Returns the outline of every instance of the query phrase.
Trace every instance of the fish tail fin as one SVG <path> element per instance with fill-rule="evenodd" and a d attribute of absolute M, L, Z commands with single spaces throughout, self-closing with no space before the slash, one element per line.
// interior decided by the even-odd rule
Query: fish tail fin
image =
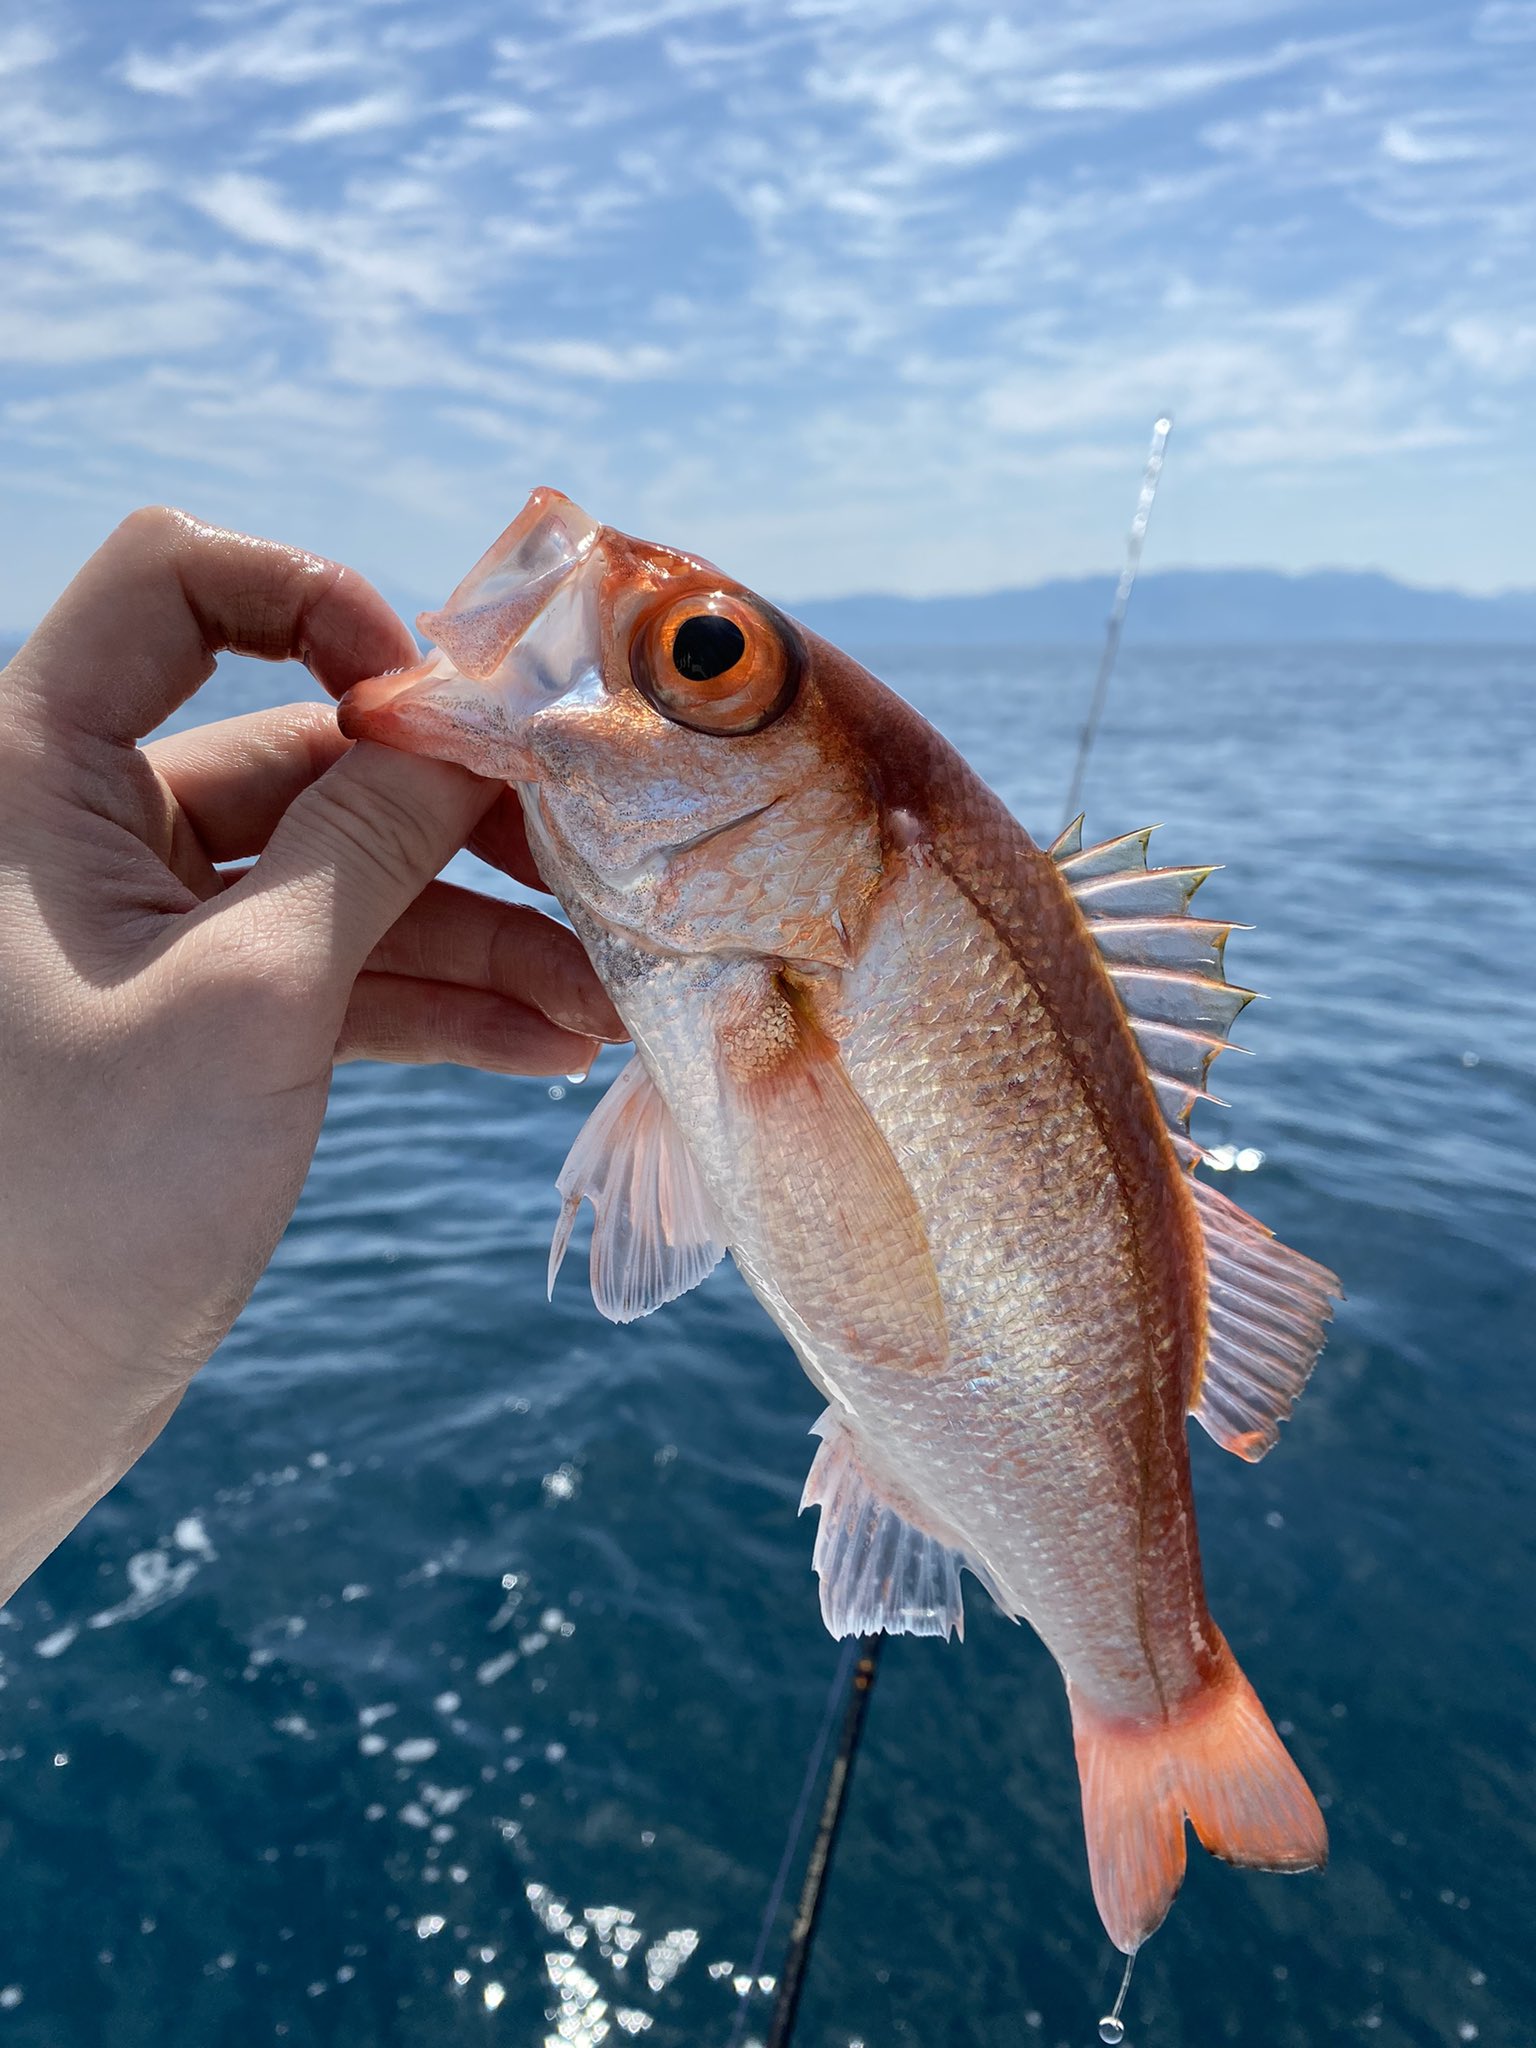
<path fill-rule="evenodd" d="M 1208 1851 L 1234 1864 L 1274 1872 L 1322 1868 L 1327 1858 L 1326 1828 L 1316 1801 L 1226 1645 L 1222 1665 L 1209 1683 L 1162 1722 L 1148 1723 L 1107 1716 L 1079 1693 L 1071 1698 L 1091 1876 L 1096 1904 L 1112 1941 L 1130 1955 L 1163 1922 L 1185 1871 L 1185 1816 Z"/>

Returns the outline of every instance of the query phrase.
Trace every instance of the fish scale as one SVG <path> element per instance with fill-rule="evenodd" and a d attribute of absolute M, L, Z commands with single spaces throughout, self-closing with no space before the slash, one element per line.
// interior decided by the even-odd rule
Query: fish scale
<path fill-rule="evenodd" d="M 877 1378 L 859 1381 L 859 1429 L 900 1446 L 891 1455 L 920 1499 L 931 1489 L 949 1525 L 960 1529 L 1072 1678 L 1121 1712 L 1147 1711 L 1158 1693 L 1125 1650 L 1135 1639 L 1138 1517 L 1126 1484 L 1123 1446 L 1141 1395 L 1124 1365 L 1143 1349 L 1140 1300 L 1127 1278 L 1129 1234 L 1109 1158 L 1040 1003 L 1017 960 L 941 870 L 912 868 L 899 882 L 889 940 L 879 923 L 847 989 L 852 1026 L 843 1048 L 851 1073 L 912 1181 L 935 1251 L 952 1337 L 949 1369 L 917 1414 L 892 1409 Z M 1191 1686 L 1188 1613 L 1200 1590 L 1187 1582 L 1165 1601 L 1174 1616 L 1171 1643 L 1156 1645 L 1165 1689 Z M 929 934 L 964 932 L 963 958 L 948 977 L 932 972 Z M 933 1416 L 941 1418 L 942 1451 L 933 1452 Z"/>

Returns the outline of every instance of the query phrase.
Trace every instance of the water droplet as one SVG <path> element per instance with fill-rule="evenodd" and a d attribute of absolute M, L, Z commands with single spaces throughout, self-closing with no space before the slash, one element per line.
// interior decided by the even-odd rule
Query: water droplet
<path fill-rule="evenodd" d="M 1099 2039 L 1110 2048 L 1117 2048 L 1125 2039 L 1125 2027 L 1120 2017 L 1125 2005 L 1135 1961 L 1135 1950 L 1126 1957 L 1123 1974 L 1117 1995 L 1111 2012 L 1098 2020 Z"/>

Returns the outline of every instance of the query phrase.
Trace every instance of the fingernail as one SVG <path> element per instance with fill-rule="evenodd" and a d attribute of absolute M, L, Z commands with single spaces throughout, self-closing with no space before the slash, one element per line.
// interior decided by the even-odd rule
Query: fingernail
<path fill-rule="evenodd" d="M 582 1021 L 580 1028 L 598 1040 L 610 1043 L 624 1042 L 628 1036 L 625 1026 L 605 992 L 597 990 L 591 998 L 581 1003 Z"/>
<path fill-rule="evenodd" d="M 601 1042 L 615 1043 L 624 1042 L 629 1034 L 603 987 L 584 973 L 568 981 L 558 982 L 539 998 L 546 1015 L 554 1022 L 578 1036 Z"/>
<path fill-rule="evenodd" d="M 581 1064 L 573 1063 L 572 1070 L 566 1073 L 565 1078 L 568 1083 L 578 1086 L 587 1079 L 598 1054 L 602 1050 L 601 1043 L 588 1040 L 585 1061 Z"/>

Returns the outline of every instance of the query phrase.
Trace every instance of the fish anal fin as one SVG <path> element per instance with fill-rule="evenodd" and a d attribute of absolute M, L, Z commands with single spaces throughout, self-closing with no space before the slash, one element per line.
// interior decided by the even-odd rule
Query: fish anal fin
<path fill-rule="evenodd" d="M 1252 1463 L 1273 1447 L 1313 1369 L 1340 1289 L 1334 1273 L 1280 1243 L 1267 1228 L 1210 1185 L 1197 1180 L 1191 1183 L 1207 1253 L 1208 1349 L 1191 1412 L 1217 1443 Z"/>
<path fill-rule="evenodd" d="M 1221 1663 L 1203 1690 L 1158 1721 L 1115 1718 L 1074 1689 L 1071 1704 L 1094 1897 L 1109 1936 L 1123 1952 L 1131 1955 L 1161 1924 L 1185 1874 L 1185 1815 L 1206 1849 L 1230 1863 L 1268 1871 L 1290 1872 L 1322 1868 L 1327 1860 L 1327 1830 L 1315 1799 L 1252 1689 L 1223 1643 Z"/>
<path fill-rule="evenodd" d="M 964 1615 L 959 1573 L 968 1560 L 960 1547 L 917 1525 L 913 1517 L 921 1513 L 884 1480 L 873 1475 L 842 1415 L 828 1409 L 813 1428 L 822 1441 L 810 1468 L 800 1510 L 815 1505 L 821 1510 L 812 1563 L 819 1579 L 822 1616 L 833 1637 L 884 1633 L 964 1638 Z"/>
<path fill-rule="evenodd" d="M 918 1202 L 888 1142 L 851 1080 L 831 1030 L 819 1019 L 812 995 L 784 972 L 744 986 L 717 1022 L 722 1084 L 728 1099 L 733 1136 L 745 1166 L 743 1184 L 756 1190 L 758 1259 L 744 1246 L 733 1247 L 750 1280 L 755 1266 L 808 1328 L 867 1361 L 911 1374 L 938 1371 L 948 1358 L 948 1330 L 938 1276 Z"/>
<path fill-rule="evenodd" d="M 636 1055 L 623 1069 L 584 1124 L 556 1181 L 563 1201 L 551 1248 L 548 1280 L 551 1293 L 582 1199 L 591 1201 L 595 1214 L 590 1260 L 592 1292 L 599 1311 L 617 1323 L 633 1321 L 693 1288 L 711 1272 L 725 1253 L 717 1219 L 692 1157 L 659 1091 Z"/>

